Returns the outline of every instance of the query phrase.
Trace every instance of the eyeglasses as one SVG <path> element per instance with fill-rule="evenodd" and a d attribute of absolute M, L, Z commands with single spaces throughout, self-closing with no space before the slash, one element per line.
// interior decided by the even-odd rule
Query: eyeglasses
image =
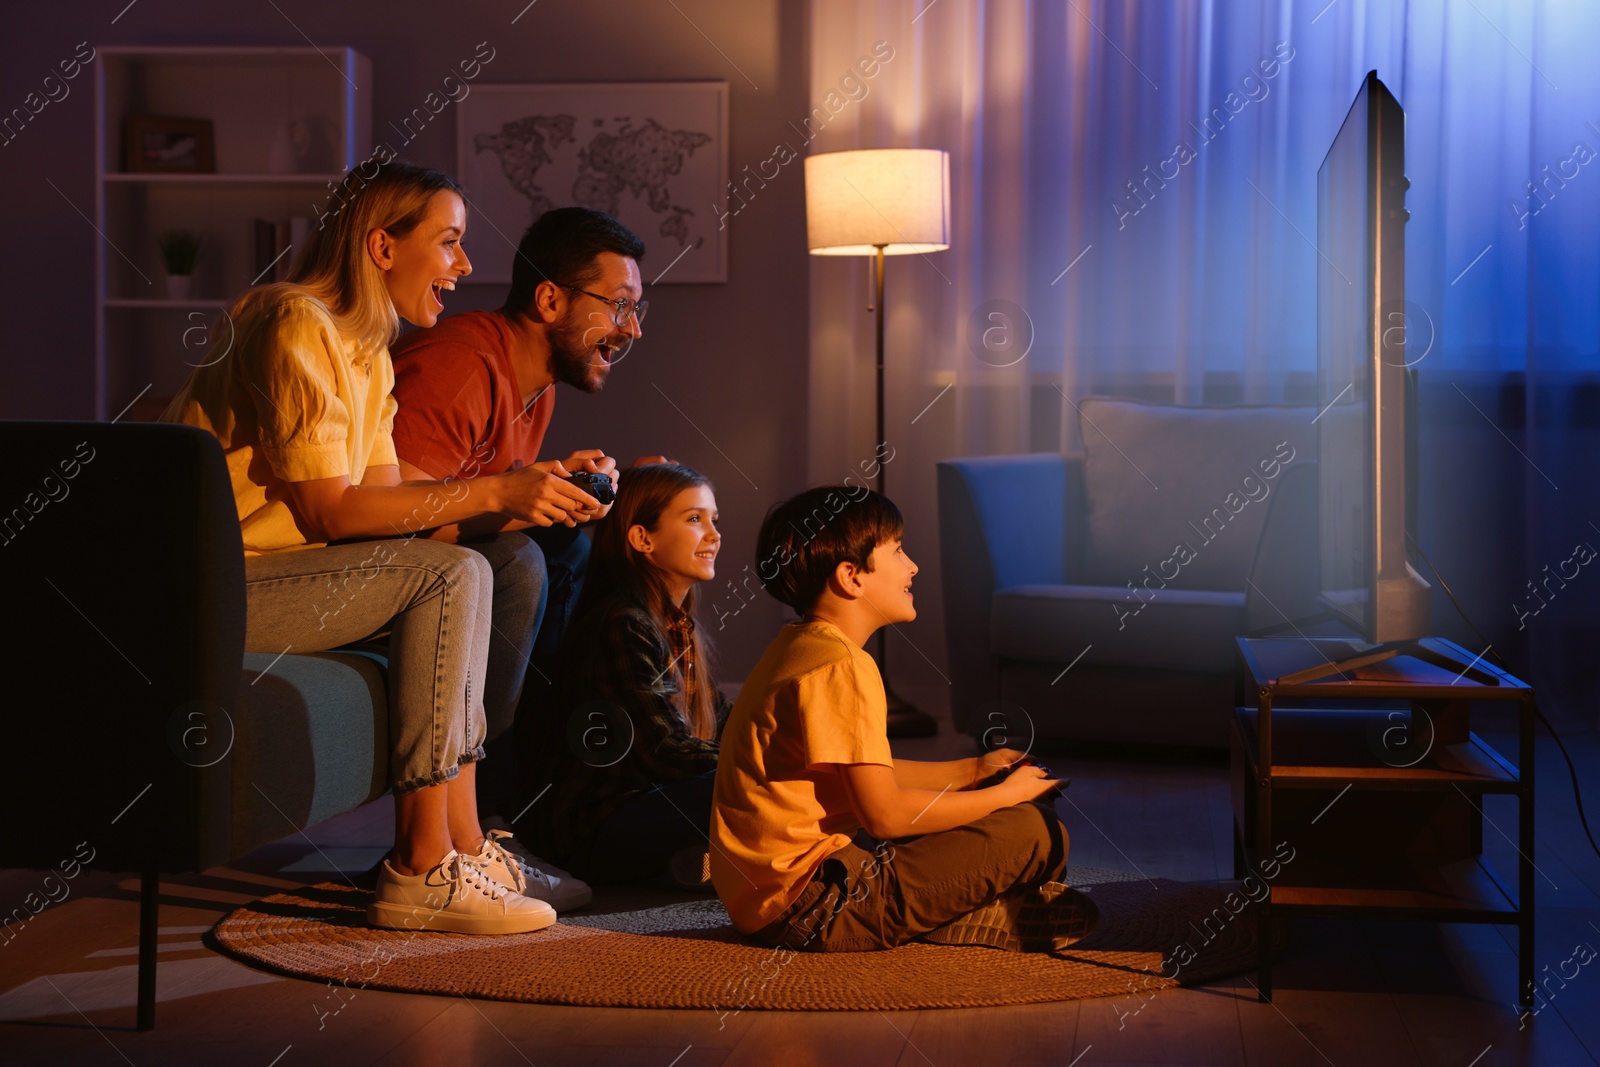
<path fill-rule="evenodd" d="M 610 306 L 612 310 L 612 320 L 616 326 L 625 326 L 631 317 L 642 324 L 649 305 L 647 300 L 634 301 L 626 298 L 613 299 L 571 285 L 562 285 L 568 290 L 592 297 Z"/>

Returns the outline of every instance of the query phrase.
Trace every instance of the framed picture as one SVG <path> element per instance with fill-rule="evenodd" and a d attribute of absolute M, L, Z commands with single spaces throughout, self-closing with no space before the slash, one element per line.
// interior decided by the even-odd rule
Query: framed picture
<path fill-rule="evenodd" d="M 209 119 L 190 119 L 147 116 L 129 116 L 126 121 L 126 135 L 127 171 L 131 173 L 213 173 L 215 169 L 213 125 Z"/>
<path fill-rule="evenodd" d="M 475 281 L 509 283 L 516 244 L 531 221 L 550 208 L 578 205 L 612 214 L 642 238 L 647 250 L 640 270 L 645 284 L 726 282 L 727 276 L 727 229 L 726 224 L 728 83 L 700 82 L 479 85 L 457 105 L 458 178 L 466 189 Z"/>

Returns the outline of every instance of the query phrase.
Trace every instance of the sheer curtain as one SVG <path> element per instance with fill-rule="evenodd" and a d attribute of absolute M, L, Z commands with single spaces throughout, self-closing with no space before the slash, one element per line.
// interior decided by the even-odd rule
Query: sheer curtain
<path fill-rule="evenodd" d="M 1600 417 L 1600 68 L 1585 51 L 1600 37 L 1600 10 L 1559 0 L 1280 0 L 1276 2 L 1043 0 L 812 0 L 812 114 L 791 126 L 801 154 L 865 147 L 933 147 L 952 153 L 952 249 L 888 262 L 887 407 L 888 490 L 907 512 L 912 555 L 937 562 L 933 462 L 946 456 L 1076 448 L 1078 398 L 1109 393 L 1177 403 L 1313 402 L 1315 385 L 1316 171 L 1367 70 L 1375 69 L 1407 110 L 1409 331 L 1429 353 L 1420 365 L 1422 416 L 1421 541 L 1478 625 L 1547 691 L 1544 703 L 1593 724 L 1597 681 L 1577 649 L 1594 646 L 1600 565 L 1571 579 L 1575 545 L 1600 546 L 1596 430 Z M 874 458 L 868 261 L 813 260 L 810 474 L 835 481 Z M 918 622 L 903 629 L 891 670 L 900 683 L 943 683 L 937 566 L 925 566 Z M 1435 630 L 1477 644 L 1445 599 L 1435 600 Z M 889 53 L 870 76 L 861 75 L 860 59 Z"/>

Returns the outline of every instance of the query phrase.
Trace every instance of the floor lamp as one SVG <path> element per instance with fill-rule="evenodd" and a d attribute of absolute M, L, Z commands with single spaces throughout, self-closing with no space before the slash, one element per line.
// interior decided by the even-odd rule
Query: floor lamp
<path fill-rule="evenodd" d="M 949 181 L 948 152 L 933 149 L 874 149 L 823 153 L 805 158 L 808 247 L 813 255 L 873 257 L 871 310 L 875 312 L 876 360 L 876 447 L 886 441 L 884 406 L 885 325 L 884 286 L 885 256 L 938 252 L 949 248 Z M 926 736 L 937 732 L 934 719 L 896 696 L 888 682 L 886 631 L 877 631 L 876 654 L 889 696 L 891 737 Z M 878 467 L 877 490 L 885 495 L 886 463 Z"/>

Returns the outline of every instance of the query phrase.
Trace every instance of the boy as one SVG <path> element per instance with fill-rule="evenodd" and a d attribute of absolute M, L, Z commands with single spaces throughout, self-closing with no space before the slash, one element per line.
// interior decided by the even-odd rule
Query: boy
<path fill-rule="evenodd" d="M 913 940 L 1049 952 L 1084 937 L 1098 918 L 1090 899 L 1054 881 L 1065 867 L 1069 837 L 1051 809 L 1033 802 L 1060 786 L 1014 751 L 940 763 L 894 759 L 885 735 L 886 699 L 876 664 L 862 647 L 880 626 L 915 619 L 911 584 L 918 568 L 902 550 L 903 518 L 893 502 L 860 486 L 811 489 L 769 511 L 758 538 L 758 570 L 769 592 L 803 616 L 783 629 L 746 682 L 722 735 L 711 822 L 712 880 L 737 929 L 770 944 L 816 952 L 889 949 Z M 1015 768 L 997 785 L 977 787 L 1005 764 Z M 862 829 L 876 841 L 871 852 L 851 842 Z"/>

